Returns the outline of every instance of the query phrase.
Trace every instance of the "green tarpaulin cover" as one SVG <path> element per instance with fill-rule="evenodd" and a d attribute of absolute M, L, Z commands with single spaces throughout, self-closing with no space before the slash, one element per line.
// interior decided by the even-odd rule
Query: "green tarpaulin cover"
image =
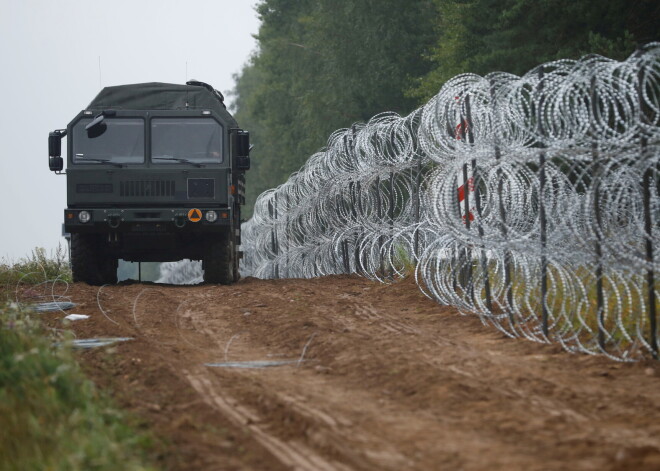
<path fill-rule="evenodd" d="M 204 86 L 172 84 L 153 82 L 152 83 L 134 84 L 106 87 L 97 95 L 87 108 L 91 110 L 113 109 L 136 110 L 174 110 L 197 109 L 213 110 L 227 122 L 231 127 L 237 127 L 236 121 L 226 109 L 220 97 Z"/>

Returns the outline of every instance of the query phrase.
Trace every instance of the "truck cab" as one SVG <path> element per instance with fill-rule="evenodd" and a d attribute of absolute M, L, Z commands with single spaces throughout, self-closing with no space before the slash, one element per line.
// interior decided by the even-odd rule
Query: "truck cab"
<path fill-rule="evenodd" d="M 184 85 L 153 83 L 107 87 L 63 129 L 49 134 L 49 166 L 52 171 L 62 174 L 64 160 L 61 156 L 61 139 L 67 135 L 67 207 L 64 211 L 64 230 L 70 234 L 71 263 L 74 280 L 96 285 L 117 282 L 118 259 L 135 262 L 160 262 L 186 259 L 202 260 L 205 282 L 228 284 L 238 280 L 241 206 L 245 201 L 245 173 L 250 167 L 249 134 L 241 129 L 226 108 L 222 95 L 206 83 L 192 81 Z"/>

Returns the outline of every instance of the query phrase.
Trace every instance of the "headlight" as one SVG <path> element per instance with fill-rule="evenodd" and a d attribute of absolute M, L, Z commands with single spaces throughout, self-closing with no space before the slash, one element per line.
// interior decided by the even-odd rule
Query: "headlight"
<path fill-rule="evenodd" d="M 207 211 L 205 215 L 206 220 L 211 223 L 215 222 L 217 220 L 218 216 L 216 212 L 214 211 Z"/>
<path fill-rule="evenodd" d="M 90 213 L 88 211 L 82 210 L 84 211 L 79 212 L 78 217 L 81 223 L 86 223 L 90 221 L 91 217 Z"/>

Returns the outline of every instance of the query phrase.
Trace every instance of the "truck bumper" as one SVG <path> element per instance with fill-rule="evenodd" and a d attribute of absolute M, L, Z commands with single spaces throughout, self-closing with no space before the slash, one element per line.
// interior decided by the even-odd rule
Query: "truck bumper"
<path fill-rule="evenodd" d="M 70 233 L 107 233 L 111 232 L 130 233 L 150 232 L 181 233 L 199 233 L 220 232 L 228 230 L 231 226 L 232 212 L 230 208 L 157 208 L 107 209 L 85 208 L 68 209 L 64 210 L 64 231 Z M 89 219 L 85 223 L 80 216 L 82 212 L 87 212 Z M 217 217 L 213 220 L 206 215 L 213 211 Z"/>

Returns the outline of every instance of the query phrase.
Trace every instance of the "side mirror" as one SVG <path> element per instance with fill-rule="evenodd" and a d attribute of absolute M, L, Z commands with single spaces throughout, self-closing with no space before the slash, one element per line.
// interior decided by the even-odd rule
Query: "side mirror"
<path fill-rule="evenodd" d="M 249 142 L 249 132 L 247 131 L 239 130 L 237 133 L 237 148 L 236 155 L 240 157 L 245 156 L 249 156 L 250 147 Z"/>
<path fill-rule="evenodd" d="M 249 132 L 238 129 L 232 134 L 233 140 L 232 145 L 235 162 L 235 169 L 245 171 L 250 169 L 250 159 L 249 154 L 251 149 L 249 141 Z"/>
<path fill-rule="evenodd" d="M 61 156 L 61 140 L 66 134 L 66 130 L 57 130 L 59 131 L 50 132 L 48 141 L 49 151 L 49 169 L 54 172 L 61 172 L 63 169 L 63 160 Z"/>
<path fill-rule="evenodd" d="M 237 159 L 236 166 L 237 170 L 241 170 L 245 171 L 250 169 L 250 165 L 251 165 L 249 156 L 238 156 Z"/>

